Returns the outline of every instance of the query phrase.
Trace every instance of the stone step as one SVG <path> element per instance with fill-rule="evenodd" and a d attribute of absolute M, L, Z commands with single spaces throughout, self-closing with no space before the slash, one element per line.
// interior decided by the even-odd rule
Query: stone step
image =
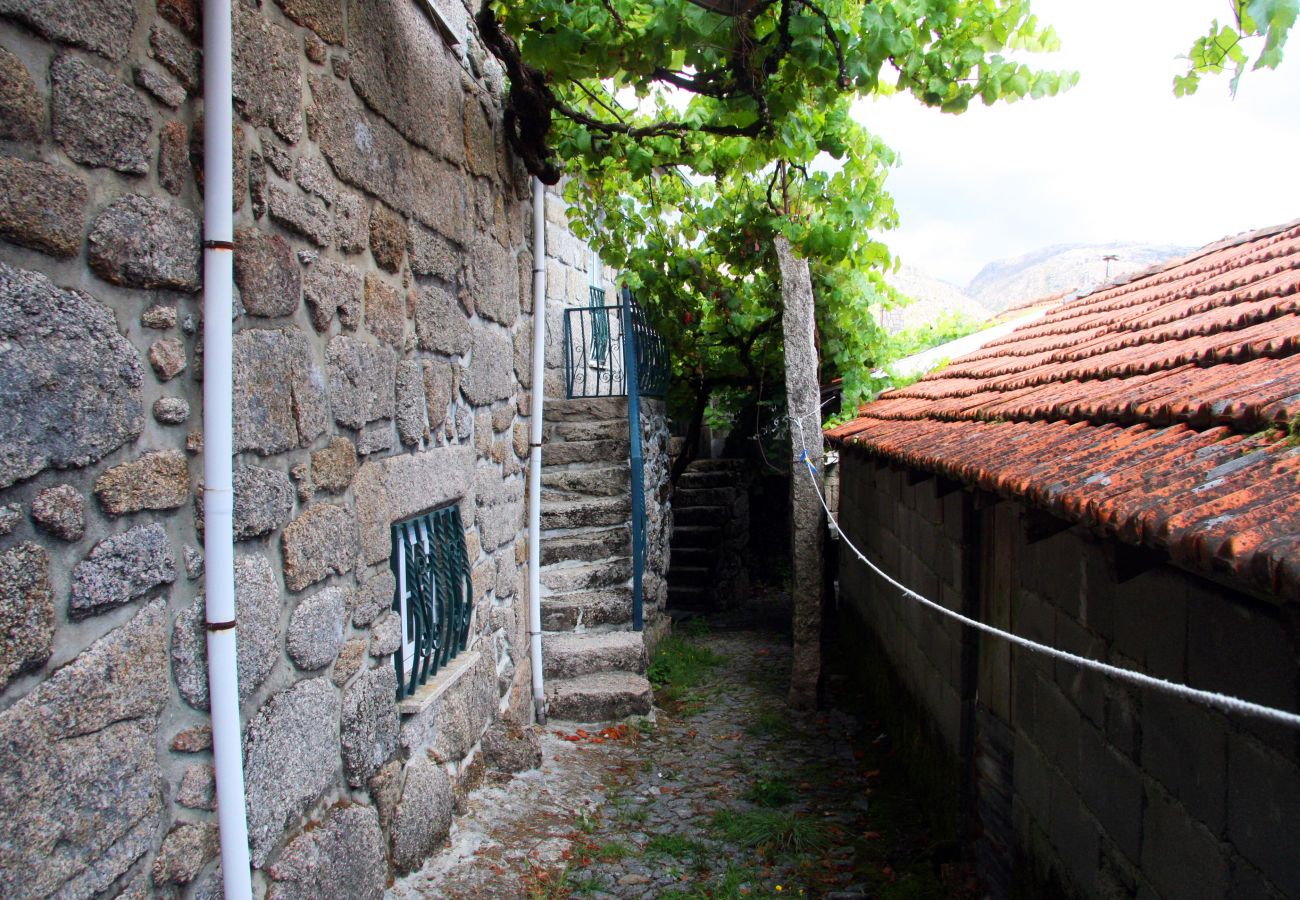
<path fill-rule="evenodd" d="M 733 473 L 743 470 L 746 464 L 743 459 L 723 458 L 721 459 L 704 459 L 696 460 L 689 464 L 686 471 L 690 473 L 723 471 Z"/>
<path fill-rule="evenodd" d="M 712 572 L 712 568 L 708 566 L 696 566 L 678 565 L 675 558 L 668 576 L 670 586 L 705 586 L 709 583 Z"/>
<path fill-rule="evenodd" d="M 548 716 L 553 719 L 583 723 L 596 723 L 618 720 L 634 715 L 647 715 L 651 711 L 653 699 L 651 685 L 644 676 L 627 672 L 598 672 L 570 678 L 551 680 L 546 687 Z"/>
<path fill-rule="evenodd" d="M 678 490 L 711 487 L 729 487 L 737 484 L 737 478 L 734 472 L 722 471 L 693 472 L 688 470 L 678 477 L 676 484 Z"/>
<path fill-rule="evenodd" d="M 675 491 L 673 497 L 673 509 L 678 509 L 696 506 L 730 506 L 736 498 L 737 488 L 733 486 L 727 487 L 685 487 L 679 486 Z"/>
<path fill-rule="evenodd" d="M 548 679 L 572 678 L 601 671 L 619 671 L 644 674 L 648 664 L 644 641 L 641 633 L 630 631 L 576 633 L 566 632 L 543 634 L 544 675 Z"/>
<path fill-rule="evenodd" d="M 547 424 L 544 430 L 544 440 L 557 443 L 566 442 L 579 442 L 601 440 L 626 440 L 628 436 L 628 422 L 626 416 L 620 419 L 567 421 Z"/>
<path fill-rule="evenodd" d="M 547 424 L 552 423 L 616 419 L 621 417 L 625 422 L 627 415 L 627 401 L 625 397 L 604 397 L 602 398 L 554 399 L 547 398 L 544 409 L 544 419 Z"/>
<path fill-rule="evenodd" d="M 692 586 L 682 586 L 670 584 L 668 588 L 667 608 L 681 610 L 699 610 L 712 609 L 713 599 L 711 591 L 708 587 Z"/>
<path fill-rule="evenodd" d="M 609 528 L 595 528 L 542 539 L 540 544 L 542 566 L 567 561 L 592 561 L 630 554 L 630 530 L 624 526 L 616 526 Z"/>
<path fill-rule="evenodd" d="M 629 452 L 629 441 L 625 439 L 576 442 L 544 443 L 542 450 L 542 461 L 544 466 L 554 466 L 581 463 L 600 462 L 609 463 L 628 459 Z"/>
<path fill-rule="evenodd" d="M 574 592 L 548 595 L 540 599 L 543 630 L 555 632 L 615 626 L 629 626 L 632 620 L 631 588 L 621 588 L 611 590 Z"/>
<path fill-rule="evenodd" d="M 588 496 L 628 496 L 630 484 L 629 467 L 625 461 L 610 465 L 608 460 L 599 464 L 586 468 L 578 468 L 543 470 L 542 478 L 543 494 L 549 491 Z"/>
<path fill-rule="evenodd" d="M 561 593 L 576 591 L 596 590 L 624 585 L 632 576 L 632 562 L 627 557 L 593 563 L 569 563 L 544 566 L 539 573 L 541 584 L 552 592 Z"/>
<path fill-rule="evenodd" d="M 671 545 L 675 554 L 679 548 L 699 548 L 713 550 L 718 546 L 722 529 L 713 525 L 684 525 L 675 520 L 671 541 Z"/>
<path fill-rule="evenodd" d="M 544 530 L 566 528 L 577 528 L 626 524 L 630 517 L 630 501 L 626 496 L 553 503 L 549 505 L 543 504 L 540 516 L 540 527 Z"/>
<path fill-rule="evenodd" d="M 719 526 L 727 522 L 729 509 L 724 506 L 690 506 L 688 507 L 674 509 L 674 523 L 685 526 L 706 525 Z M 543 521 L 547 512 L 543 508 Z"/>
<path fill-rule="evenodd" d="M 701 566 L 710 568 L 716 563 L 718 554 L 714 548 L 678 546 L 673 545 L 671 553 L 671 563 L 674 570 L 679 566 L 697 567 Z M 543 544 L 543 555 L 545 555 L 545 549 Z"/>

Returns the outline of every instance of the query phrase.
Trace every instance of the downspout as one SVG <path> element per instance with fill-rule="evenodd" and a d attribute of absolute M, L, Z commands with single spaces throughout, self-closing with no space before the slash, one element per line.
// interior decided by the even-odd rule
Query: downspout
<path fill-rule="evenodd" d="M 528 554 L 528 627 L 530 644 L 531 680 L 535 717 L 538 724 L 546 725 L 546 715 L 543 670 L 540 594 L 540 535 L 541 453 L 545 364 L 546 285 L 546 242 L 545 189 L 540 179 L 533 177 L 533 319 L 534 333 L 533 337 L 530 409 Z"/>
<path fill-rule="evenodd" d="M 233 177 L 232 18 L 231 0 L 206 0 L 203 11 L 205 200 L 204 205 L 204 367 L 203 392 L 206 637 L 213 745 L 224 894 L 230 900 L 248 900 L 252 895 L 238 688 L 233 535 L 233 326 Z"/>

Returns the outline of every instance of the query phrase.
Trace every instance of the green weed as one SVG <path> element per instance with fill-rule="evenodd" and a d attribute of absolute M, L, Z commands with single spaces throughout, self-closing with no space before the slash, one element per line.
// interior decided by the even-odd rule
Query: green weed
<path fill-rule="evenodd" d="M 799 853 L 820 851 L 828 845 L 829 837 L 825 828 L 821 823 L 793 813 L 766 809 L 744 811 L 720 810 L 714 814 L 711 825 L 716 834 L 732 843 L 758 848 Z"/>
<path fill-rule="evenodd" d="M 774 808 L 783 806 L 792 802 L 796 796 L 794 791 L 784 778 L 778 776 L 771 778 L 758 778 L 743 796 L 744 799 L 763 807 Z"/>
<path fill-rule="evenodd" d="M 670 635 L 660 642 L 648 671 L 647 676 L 658 692 L 661 702 L 667 702 L 679 707 L 675 712 L 688 713 L 702 702 L 703 698 L 697 688 L 705 681 L 711 670 L 724 661 L 724 657 L 711 649 L 686 638 Z"/>
<path fill-rule="evenodd" d="M 634 849 L 616 839 L 594 848 L 593 855 L 596 859 L 605 862 L 616 862 L 634 854 Z"/>
<path fill-rule="evenodd" d="M 645 848 L 645 854 L 663 856 L 676 859 L 705 858 L 710 851 L 703 843 L 675 834 L 660 834 L 652 836 Z"/>

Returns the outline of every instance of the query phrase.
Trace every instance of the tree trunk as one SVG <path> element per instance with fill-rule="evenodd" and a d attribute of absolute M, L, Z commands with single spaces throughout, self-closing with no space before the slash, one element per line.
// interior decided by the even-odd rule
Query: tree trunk
<path fill-rule="evenodd" d="M 820 670 L 820 640 L 823 586 L 821 507 L 806 464 L 801 459 L 794 462 L 791 478 L 791 538 L 793 629 L 793 659 L 789 701 L 793 707 L 807 709 L 815 707 Z M 785 376 L 793 445 L 797 456 L 805 450 L 820 483 L 823 458 L 820 413 L 819 366 L 815 347 L 812 285 L 807 262 L 795 257 L 788 241 L 779 235 L 775 242 L 780 268 L 782 285 Z"/>

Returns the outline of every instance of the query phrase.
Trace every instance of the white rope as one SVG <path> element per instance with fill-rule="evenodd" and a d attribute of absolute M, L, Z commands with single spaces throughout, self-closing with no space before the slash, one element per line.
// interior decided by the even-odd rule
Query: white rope
<path fill-rule="evenodd" d="M 1300 728 L 1300 715 L 1215 692 L 1195 688 L 1064 651 L 997 628 L 949 609 L 912 590 L 889 575 L 862 553 L 851 541 L 836 521 L 817 483 L 816 471 L 808 456 L 803 425 L 796 417 L 789 418 L 799 431 L 803 454 L 795 459 L 796 466 L 803 463 L 831 527 L 839 533 L 845 543 L 861 561 L 880 577 L 908 597 L 933 610 L 968 626 L 1026 649 L 1120 680 L 1161 691 L 1228 712 L 1257 717 L 1295 728 Z"/>

